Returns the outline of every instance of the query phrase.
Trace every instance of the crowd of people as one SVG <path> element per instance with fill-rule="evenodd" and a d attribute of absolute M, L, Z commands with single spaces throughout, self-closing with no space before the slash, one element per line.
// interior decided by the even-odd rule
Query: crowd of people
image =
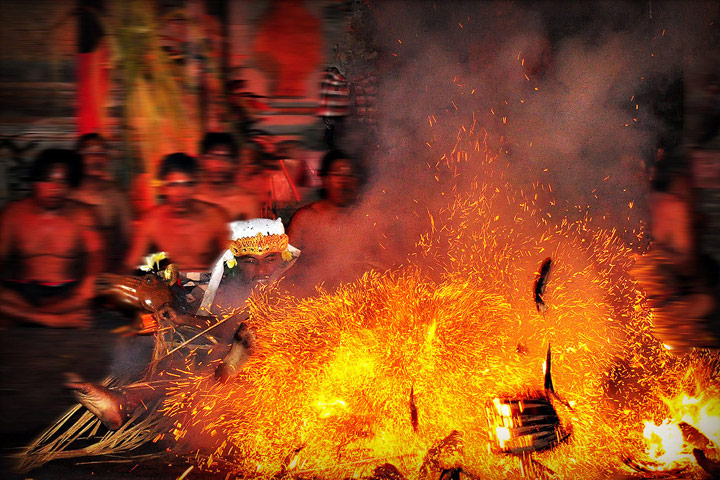
<path fill-rule="evenodd" d="M 171 258 L 185 278 L 207 276 L 232 239 L 232 222 L 257 218 L 275 218 L 279 210 L 288 213 L 290 235 L 311 255 L 314 247 L 313 228 L 318 222 L 333 221 L 356 202 L 364 173 L 358 161 L 338 150 L 331 150 L 324 155 L 317 172 L 322 188 L 307 188 L 309 166 L 300 158 L 297 142 L 287 141 L 280 144 L 274 157 L 261 159 L 251 143 L 240 148 L 231 133 L 209 132 L 201 140 L 196 157 L 182 151 L 165 156 L 157 169 L 157 199 L 152 207 L 141 211 L 133 207 L 129 193 L 115 182 L 110 173 L 108 143 L 99 133 L 86 134 L 79 138 L 75 149 L 47 149 L 38 154 L 32 165 L 31 193 L 28 197 L 5 205 L 0 217 L 0 322 L 6 325 L 19 323 L 55 327 L 89 327 L 98 320 L 95 279 L 103 272 L 133 273 L 149 253 L 163 252 Z"/>

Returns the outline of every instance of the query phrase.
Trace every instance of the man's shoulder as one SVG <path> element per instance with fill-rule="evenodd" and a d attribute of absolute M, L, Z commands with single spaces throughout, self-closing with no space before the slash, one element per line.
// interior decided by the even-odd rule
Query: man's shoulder
<path fill-rule="evenodd" d="M 172 214 L 171 210 L 169 206 L 165 204 L 161 204 L 154 206 L 150 209 L 146 211 L 140 219 L 140 222 L 146 224 L 153 224 L 167 220 L 171 218 Z"/>
<path fill-rule="evenodd" d="M 205 216 L 209 216 L 210 218 L 222 220 L 224 221 L 227 216 L 226 210 L 219 205 L 202 200 L 195 199 L 194 202 L 196 210 L 201 214 Z"/>
<path fill-rule="evenodd" d="M 67 208 L 68 216 L 75 219 L 79 222 L 83 224 L 89 223 L 94 224 L 99 222 L 99 213 L 96 206 L 88 204 L 76 199 L 67 199 Z"/>
<path fill-rule="evenodd" d="M 293 218 L 299 218 L 316 215 L 321 213 L 322 209 L 319 203 L 321 202 L 314 202 L 304 206 L 297 210 L 293 216 Z"/>
<path fill-rule="evenodd" d="M 28 197 L 19 199 L 8 202 L 4 207 L 0 213 L 5 217 L 10 218 L 14 217 L 19 214 L 27 212 L 31 205 L 32 199 Z"/>

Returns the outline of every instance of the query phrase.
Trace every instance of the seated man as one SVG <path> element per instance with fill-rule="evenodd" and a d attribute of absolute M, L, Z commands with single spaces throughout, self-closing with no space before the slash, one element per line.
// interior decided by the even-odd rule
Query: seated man
<path fill-rule="evenodd" d="M 132 271 L 145 255 L 151 252 L 164 251 L 175 261 L 182 272 L 206 272 L 220 253 L 225 249 L 228 236 L 227 215 L 222 208 L 195 199 L 197 178 L 197 165 L 195 159 L 183 153 L 176 153 L 164 157 L 158 176 L 162 183 L 161 192 L 166 202 L 154 209 L 138 224 L 125 265 L 127 271 Z"/>
<path fill-rule="evenodd" d="M 90 208 L 71 199 L 71 194 L 81 181 L 82 165 L 77 154 L 69 150 L 49 149 L 40 153 L 33 164 L 31 173 L 32 195 L 8 206 L 0 218 L 0 258 L 2 277 L 0 288 L 0 314 L 3 320 L 26 322 L 56 327 L 84 327 L 90 325 L 89 300 L 94 296 L 94 278 L 103 268 L 101 239 L 96 230 L 95 219 Z"/>
<path fill-rule="evenodd" d="M 95 132 L 81 136 L 78 140 L 76 150 L 82 157 L 84 169 L 84 176 L 82 184 L 74 193 L 73 198 L 79 201 L 94 207 L 99 218 L 99 226 L 105 245 L 106 270 L 113 271 L 122 268 L 130 232 L 131 216 L 129 198 L 112 179 L 108 169 L 108 161 L 107 144 L 104 138 Z"/>
<path fill-rule="evenodd" d="M 231 220 L 241 220 L 257 217 L 260 213 L 260 201 L 250 192 L 245 191 L 237 182 L 237 175 L 240 165 L 237 143 L 229 133 L 208 132 L 202 140 L 200 156 L 204 173 L 204 178 L 198 188 L 197 199 L 220 206 L 228 212 Z"/>
<path fill-rule="evenodd" d="M 209 310 L 213 309 L 217 302 L 230 303 L 237 307 L 241 307 L 254 286 L 275 280 L 292 265 L 300 252 L 289 244 L 281 220 L 255 219 L 247 221 L 232 222 L 233 233 L 228 250 L 221 256 L 213 272 L 213 276 L 203 303 Z M 148 409 L 153 402 L 162 398 L 169 386 L 176 382 L 186 381 L 187 372 L 183 361 L 176 362 L 181 368 L 176 371 L 170 371 L 174 362 L 168 361 L 164 370 L 156 376 L 120 389 L 112 389 L 86 382 L 74 375 L 70 375 L 66 386 L 73 390 L 78 401 L 99 418 L 107 428 L 114 430 L 120 428 L 139 406 Z M 215 378 L 225 380 L 236 372 L 250 356 L 254 342 L 254 333 L 242 322 L 237 328 L 240 319 L 247 318 L 246 314 L 238 317 L 223 317 L 210 330 L 214 337 L 222 339 L 229 336 L 218 332 L 218 327 L 223 328 L 231 318 L 236 322 L 230 332 L 235 332 L 233 345 L 215 372 Z M 203 323 L 196 318 L 192 321 L 183 323 Z M 222 348 L 214 348 L 218 353 L 223 354 Z M 206 360 L 202 364 L 212 363 Z"/>

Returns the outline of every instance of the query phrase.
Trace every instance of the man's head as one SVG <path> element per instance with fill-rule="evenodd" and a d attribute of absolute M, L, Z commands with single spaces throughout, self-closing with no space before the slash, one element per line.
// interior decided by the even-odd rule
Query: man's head
<path fill-rule="evenodd" d="M 80 184 L 82 177 L 82 165 L 80 157 L 74 151 L 62 149 L 48 149 L 39 153 L 32 165 L 30 174 L 34 197 L 41 206 L 48 209 L 58 209 L 68 197 L 69 191 L 75 188 Z"/>
<path fill-rule="evenodd" d="M 85 171 L 88 177 L 99 178 L 103 178 L 107 177 L 108 158 L 107 149 L 107 143 L 103 137 L 97 133 L 88 133 L 78 138 L 76 145 L 76 151 L 82 158 Z"/>
<path fill-rule="evenodd" d="M 238 147 L 232 135 L 228 133 L 212 132 L 208 132 L 204 137 L 201 143 L 201 155 L 204 169 L 209 182 L 217 184 L 231 182 L 238 168 Z"/>
<path fill-rule="evenodd" d="M 186 213 L 190 207 L 196 190 L 197 164 L 196 159 L 184 153 L 175 153 L 166 156 L 163 160 L 158 175 L 159 180 L 162 181 L 162 191 L 167 203 L 175 213 L 179 214 Z"/>
<path fill-rule="evenodd" d="M 343 207 L 351 205 L 357 198 L 360 187 L 362 175 L 361 168 L 355 160 L 341 151 L 337 150 L 332 150 L 323 157 L 319 174 L 323 180 L 323 197 L 333 204 L 339 207 Z"/>
<path fill-rule="evenodd" d="M 246 221 L 239 221 L 231 223 L 232 239 L 229 249 L 232 255 L 232 259 L 226 262 L 229 267 L 238 269 L 243 281 L 247 283 L 264 283 L 270 281 L 276 273 L 282 270 L 286 263 L 292 260 L 294 248 L 290 246 L 288 236 L 285 234 L 281 219 L 274 220 L 266 219 L 253 219 Z"/>
<path fill-rule="evenodd" d="M 300 251 L 290 245 L 282 223 L 281 219 L 274 220 L 257 218 L 252 220 L 242 221 L 235 221 L 230 224 L 232 235 L 228 250 L 221 257 L 213 269 L 210 280 L 201 304 L 201 310 L 209 312 L 214 304 L 215 296 L 223 275 L 225 266 L 236 272 L 241 282 L 252 287 L 256 284 L 269 282 L 274 280 L 293 264 L 294 260 L 299 256 Z"/>

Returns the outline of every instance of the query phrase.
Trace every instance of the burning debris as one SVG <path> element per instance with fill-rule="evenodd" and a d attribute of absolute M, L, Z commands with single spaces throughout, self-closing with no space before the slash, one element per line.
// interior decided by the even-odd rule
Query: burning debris
<path fill-rule="evenodd" d="M 417 433 L 418 431 L 418 412 L 415 400 L 414 389 L 413 385 L 410 392 L 410 403 L 409 401 L 410 411 L 411 425 L 414 432 Z"/>
<path fill-rule="evenodd" d="M 544 296 L 548 281 L 552 265 L 552 259 L 548 257 L 542 262 L 538 276 L 535 282 L 533 291 L 534 293 L 534 299 L 538 312 L 543 313 L 547 312 L 547 306 L 544 299 Z"/>
<path fill-rule="evenodd" d="M 533 458 L 534 453 L 549 450 L 568 440 L 571 434 L 571 428 L 563 426 L 551 399 L 555 394 L 551 372 L 551 348 L 548 347 L 545 369 L 544 391 L 533 391 L 521 396 L 506 396 L 494 399 L 487 407 L 488 427 L 492 450 L 497 453 L 508 454 L 518 457 L 521 461 L 522 473 L 526 478 L 547 478 L 555 473 Z"/>

